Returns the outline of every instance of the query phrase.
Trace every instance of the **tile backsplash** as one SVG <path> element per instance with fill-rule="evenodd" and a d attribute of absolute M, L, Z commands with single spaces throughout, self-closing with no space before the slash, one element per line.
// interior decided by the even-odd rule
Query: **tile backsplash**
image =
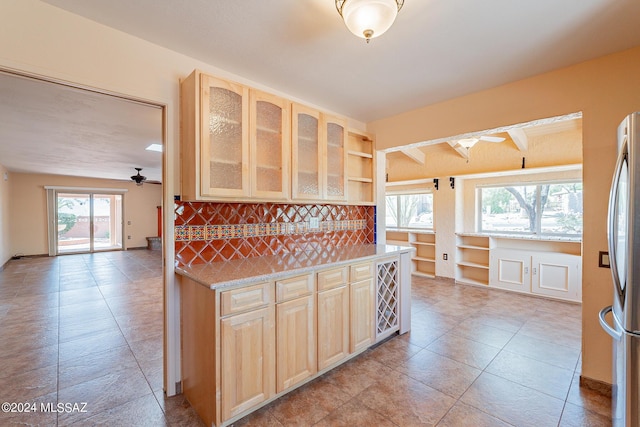
<path fill-rule="evenodd" d="M 175 202 L 175 238 L 176 264 L 184 265 L 214 262 L 307 250 L 329 249 L 336 247 L 367 243 L 375 243 L 375 206 L 314 205 L 279 204 L 263 203 L 250 204 L 242 203 Z M 318 218 L 318 224 L 312 224 L 312 218 Z"/>

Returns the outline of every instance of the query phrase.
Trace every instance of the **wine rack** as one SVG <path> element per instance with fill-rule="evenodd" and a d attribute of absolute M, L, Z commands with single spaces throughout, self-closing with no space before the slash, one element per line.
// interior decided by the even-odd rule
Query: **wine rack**
<path fill-rule="evenodd" d="M 376 342 L 399 330 L 399 262 L 397 258 L 392 260 L 382 261 L 377 264 L 377 289 L 376 304 L 377 308 L 376 323 Z"/>

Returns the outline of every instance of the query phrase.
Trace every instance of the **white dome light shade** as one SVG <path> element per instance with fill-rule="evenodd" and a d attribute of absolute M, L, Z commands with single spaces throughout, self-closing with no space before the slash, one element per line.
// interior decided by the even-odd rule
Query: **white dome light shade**
<path fill-rule="evenodd" d="M 380 36 L 390 28 L 394 21 L 401 6 L 402 7 L 403 1 L 389 0 L 344 0 L 338 9 L 341 14 L 348 29 L 357 36 L 367 40 Z"/>

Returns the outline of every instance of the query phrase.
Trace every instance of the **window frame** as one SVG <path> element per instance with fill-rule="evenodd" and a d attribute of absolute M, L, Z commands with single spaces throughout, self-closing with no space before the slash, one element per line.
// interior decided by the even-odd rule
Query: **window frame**
<path fill-rule="evenodd" d="M 536 218 L 535 231 L 516 231 L 494 230 L 484 230 L 482 227 L 483 204 L 482 206 L 482 190 L 486 188 L 495 188 L 516 187 L 535 186 L 536 208 L 536 212 L 541 212 L 541 186 L 546 185 L 579 184 L 583 185 L 582 191 L 584 191 L 584 180 L 575 178 L 573 179 L 566 179 L 544 180 L 513 182 L 489 184 L 490 183 L 476 185 L 476 204 L 475 215 L 476 229 L 478 233 L 487 234 L 495 234 L 519 236 L 550 237 L 554 237 L 563 238 L 567 240 L 581 239 L 584 232 L 584 228 L 582 228 L 582 232 L 578 234 L 542 232 L 542 219 L 543 215 L 540 215 Z M 582 199 L 582 207 L 584 205 Z"/>
<path fill-rule="evenodd" d="M 386 213 L 385 216 L 385 229 L 405 229 L 414 230 L 435 231 L 435 200 L 434 193 L 433 189 L 429 189 L 419 190 L 414 189 L 412 190 L 405 190 L 391 191 L 385 192 L 385 212 L 388 208 L 387 197 L 392 196 L 422 195 L 431 195 L 432 215 L 432 223 L 431 227 L 418 227 L 402 226 L 398 225 L 392 226 L 387 225 L 386 218 Z M 399 198 L 397 198 L 396 207 L 396 213 L 399 209 Z"/>

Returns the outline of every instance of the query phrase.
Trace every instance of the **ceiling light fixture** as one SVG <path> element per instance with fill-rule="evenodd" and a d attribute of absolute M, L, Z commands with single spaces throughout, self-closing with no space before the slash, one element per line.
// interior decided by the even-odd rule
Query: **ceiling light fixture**
<path fill-rule="evenodd" d="M 390 28 L 396 18 L 397 14 L 404 4 L 404 0 L 335 0 L 336 8 L 338 12 L 342 17 L 348 29 L 357 36 L 365 39 L 368 44 L 370 39 L 380 36 Z"/>
<path fill-rule="evenodd" d="M 457 140 L 457 143 L 462 146 L 468 149 L 469 149 L 475 145 L 481 139 L 477 138 L 465 138 L 463 139 Z"/>
<path fill-rule="evenodd" d="M 142 169 L 137 167 L 134 169 L 137 171 L 137 175 L 135 175 L 131 176 L 131 179 L 135 182 L 137 186 L 142 186 L 143 182 L 146 181 L 147 178 L 146 177 L 141 175 L 140 173 Z"/>

